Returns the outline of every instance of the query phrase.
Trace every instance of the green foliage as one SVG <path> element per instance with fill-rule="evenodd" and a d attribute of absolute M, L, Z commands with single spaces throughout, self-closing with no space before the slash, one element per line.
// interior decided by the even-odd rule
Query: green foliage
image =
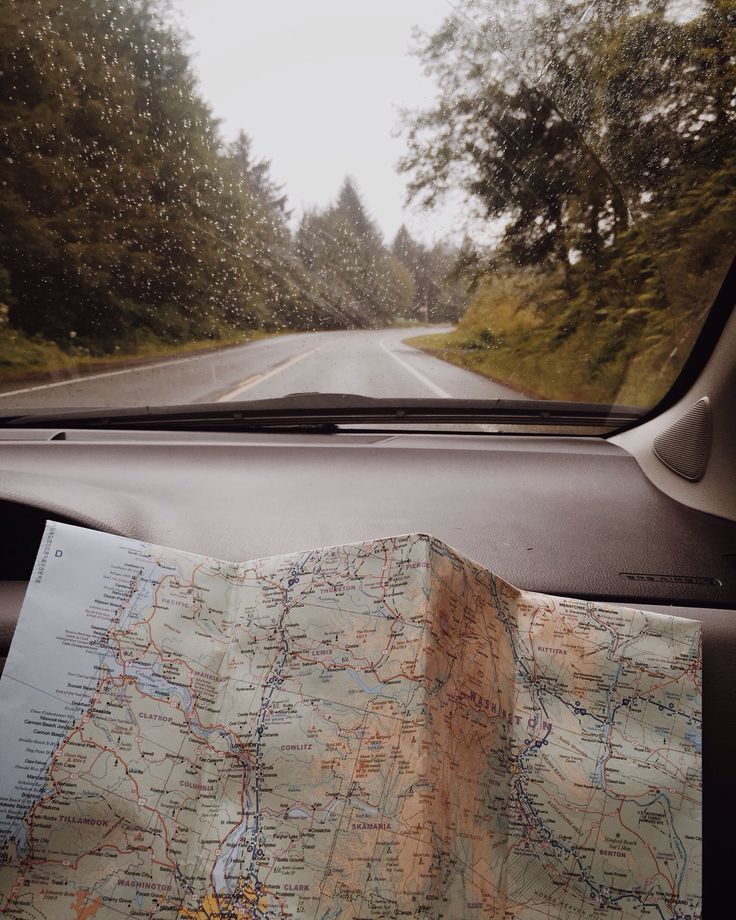
<path fill-rule="evenodd" d="M 335 204 L 322 211 L 305 214 L 297 234 L 298 251 L 323 302 L 329 304 L 334 324 L 367 328 L 386 324 L 394 318 L 409 316 L 414 296 L 414 279 L 405 265 L 386 249 L 380 234 L 368 215 L 352 179 L 345 179 Z"/>
<path fill-rule="evenodd" d="M 512 264 L 482 277 L 456 330 L 450 334 L 419 337 L 411 342 L 459 365 L 508 384 L 532 395 L 554 399 L 611 402 L 648 407 L 661 400 L 683 363 L 710 304 L 714 284 L 718 284 L 732 255 L 736 220 L 736 156 L 732 155 L 696 189 L 682 195 L 677 207 L 649 222 L 648 231 L 661 240 L 662 274 L 647 272 L 648 261 L 638 254 L 636 233 L 621 241 L 621 252 L 601 279 L 579 269 L 566 278 L 564 271 L 520 270 Z M 666 307 L 661 301 L 663 287 L 668 292 Z M 632 286 L 631 273 L 639 280 Z"/>
<path fill-rule="evenodd" d="M 10 273 L 0 265 L 0 329 L 7 325 L 9 318 L 10 310 L 10 306 L 14 301 L 10 281 Z"/>
<path fill-rule="evenodd" d="M 430 208 L 446 189 L 458 189 L 504 225 L 503 240 L 490 260 L 464 246 L 461 272 L 475 284 L 475 297 L 456 334 L 424 344 L 446 350 L 448 357 L 543 395 L 652 404 L 664 394 L 684 361 L 734 253 L 736 238 L 736 117 L 733 62 L 736 57 L 736 0 L 707 0 L 689 17 L 670 11 L 665 1 L 537 4 L 500 17 L 490 0 L 467 1 L 420 48 L 421 57 L 439 85 L 437 104 L 406 125 L 409 148 L 401 166 L 410 176 L 410 194 Z M 531 315 L 544 325 L 529 327 Z"/>
<path fill-rule="evenodd" d="M 356 191 L 346 185 L 335 213 L 323 216 L 339 243 L 327 260 L 344 283 L 338 294 L 303 263 L 288 227 L 285 196 L 271 179 L 269 162 L 254 158 L 250 139 L 243 131 L 230 146 L 222 143 L 216 122 L 197 91 L 190 63 L 163 0 L 81 0 L 60 4 L 55 0 L 10 0 L 0 6 L 0 159 L 3 182 L 0 192 L 0 299 L 4 317 L 16 331 L 58 342 L 63 349 L 85 347 L 95 354 L 129 349 L 146 335 L 173 343 L 216 336 L 236 328 L 305 328 L 372 323 L 401 314 L 411 297 L 411 280 L 386 250 L 364 214 Z"/>
<path fill-rule="evenodd" d="M 404 316 L 423 322 L 457 322 L 467 300 L 463 286 L 453 274 L 459 254 L 449 246 L 438 244 L 428 248 L 412 238 L 406 227 L 401 225 L 392 245 L 392 254 L 409 272 L 413 285 L 413 298 L 409 312 Z"/>

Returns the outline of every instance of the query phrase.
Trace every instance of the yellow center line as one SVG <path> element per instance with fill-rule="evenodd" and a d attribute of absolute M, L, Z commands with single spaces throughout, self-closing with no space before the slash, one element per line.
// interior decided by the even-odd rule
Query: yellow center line
<path fill-rule="evenodd" d="M 233 400 L 249 389 L 278 374 L 308 357 L 319 351 L 318 347 L 288 359 L 275 367 L 266 373 L 253 375 L 242 381 L 237 387 L 218 398 L 216 402 L 224 402 Z"/>

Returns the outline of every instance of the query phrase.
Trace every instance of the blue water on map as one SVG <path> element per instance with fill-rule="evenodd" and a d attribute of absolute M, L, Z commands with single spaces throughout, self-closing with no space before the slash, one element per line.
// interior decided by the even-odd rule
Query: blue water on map
<path fill-rule="evenodd" d="M 49 524 L 46 528 L 0 685 L 0 736 L 5 741 L 0 747 L 0 843 L 14 839 L 22 854 L 28 845 L 23 819 L 33 804 L 47 792 L 47 769 L 58 746 L 88 707 L 101 677 L 106 671 L 116 672 L 116 661 L 105 637 L 117 609 L 105 599 L 111 583 L 124 577 L 125 565 L 140 557 L 133 554 L 143 546 L 135 541 L 59 524 Z"/>

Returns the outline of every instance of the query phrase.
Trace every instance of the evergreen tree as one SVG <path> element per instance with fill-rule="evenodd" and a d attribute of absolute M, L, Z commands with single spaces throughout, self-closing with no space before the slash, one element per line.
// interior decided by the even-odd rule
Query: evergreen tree
<path fill-rule="evenodd" d="M 367 214 L 353 180 L 348 178 L 344 181 L 335 204 L 324 211 L 305 215 L 297 236 L 298 247 L 305 264 L 321 279 L 334 303 L 347 322 L 366 327 L 374 326 L 408 314 L 413 298 L 413 283 L 410 273 L 385 247 L 379 232 Z"/>
<path fill-rule="evenodd" d="M 391 249 L 395 258 L 404 265 L 411 274 L 414 286 L 414 298 L 411 317 L 423 322 L 444 322 L 457 320 L 466 301 L 462 286 L 453 275 L 453 270 L 458 254 L 450 247 L 438 245 L 428 248 L 412 238 L 406 227 L 402 224 L 395 237 Z"/>
<path fill-rule="evenodd" d="M 86 0 L 60 5 L 53 0 L 11 0 L 0 7 L 0 158 L 4 166 L 0 211 L 0 264 L 8 276 L 4 302 L 10 323 L 27 332 L 100 352 L 131 346 L 151 335 L 170 341 L 217 335 L 224 329 L 254 326 L 308 328 L 336 322 L 334 307 L 300 261 L 287 222 L 286 197 L 270 176 L 270 163 L 253 157 L 251 140 L 243 131 L 230 146 L 222 143 L 215 120 L 197 91 L 190 63 L 162 0 Z M 346 198 L 344 209 L 359 218 L 360 210 Z"/>

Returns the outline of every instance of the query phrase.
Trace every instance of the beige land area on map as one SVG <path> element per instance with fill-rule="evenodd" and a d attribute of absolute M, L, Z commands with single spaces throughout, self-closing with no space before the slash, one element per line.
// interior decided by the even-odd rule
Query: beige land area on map
<path fill-rule="evenodd" d="M 18 920 L 45 918 L 321 918 L 492 918 L 498 920 L 568 918 L 697 918 L 701 912 L 701 644 L 699 623 L 652 613 L 519 591 L 431 536 L 409 535 L 234 564 L 64 525 L 48 524 L 0 692 L 0 913 Z"/>

